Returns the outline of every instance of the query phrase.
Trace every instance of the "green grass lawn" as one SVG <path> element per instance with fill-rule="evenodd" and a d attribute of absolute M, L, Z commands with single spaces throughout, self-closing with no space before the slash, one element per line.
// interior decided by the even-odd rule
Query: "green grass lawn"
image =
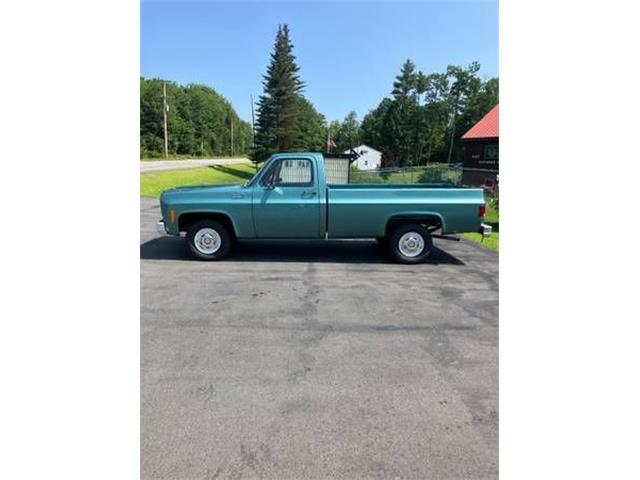
<path fill-rule="evenodd" d="M 487 238 L 483 239 L 481 234 L 477 233 L 471 233 L 463 234 L 463 237 L 480 244 L 494 251 L 499 251 L 499 211 L 495 209 L 493 202 L 488 201 L 487 204 L 486 213 L 484 222 L 492 226 L 493 228 L 491 236 Z"/>
<path fill-rule="evenodd" d="M 163 171 L 141 174 L 140 177 L 140 196 L 158 197 L 162 191 L 178 186 L 216 184 L 243 184 L 255 174 L 255 165 L 236 164 L 234 165 L 207 167 L 168 171 Z"/>

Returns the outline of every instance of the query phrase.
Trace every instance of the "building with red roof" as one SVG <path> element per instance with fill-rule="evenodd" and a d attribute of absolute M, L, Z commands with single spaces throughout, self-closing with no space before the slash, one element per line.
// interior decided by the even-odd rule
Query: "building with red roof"
<path fill-rule="evenodd" d="M 497 180 L 499 167 L 499 106 L 496 105 L 468 131 L 461 138 L 464 144 L 463 179 L 463 183 L 469 185 L 494 185 Z"/>

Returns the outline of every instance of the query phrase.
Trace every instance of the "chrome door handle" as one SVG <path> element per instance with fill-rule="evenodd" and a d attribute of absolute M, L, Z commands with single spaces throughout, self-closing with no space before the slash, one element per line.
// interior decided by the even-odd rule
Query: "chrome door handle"
<path fill-rule="evenodd" d="M 308 195 L 313 196 L 317 195 L 317 192 L 315 191 L 303 191 L 302 194 L 304 195 Z"/>

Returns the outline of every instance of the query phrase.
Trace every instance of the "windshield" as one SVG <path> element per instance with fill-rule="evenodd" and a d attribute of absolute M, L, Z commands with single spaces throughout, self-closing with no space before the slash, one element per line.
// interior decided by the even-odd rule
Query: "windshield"
<path fill-rule="evenodd" d="M 254 185 L 258 177 L 262 171 L 265 167 L 267 165 L 270 163 L 271 157 L 264 162 L 262 164 L 258 169 L 254 176 L 244 184 L 244 187 L 248 187 Z"/>

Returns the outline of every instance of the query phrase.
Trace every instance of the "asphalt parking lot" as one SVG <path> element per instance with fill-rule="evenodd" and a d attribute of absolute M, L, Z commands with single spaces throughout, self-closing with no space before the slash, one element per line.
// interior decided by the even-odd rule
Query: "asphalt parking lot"
<path fill-rule="evenodd" d="M 498 477 L 498 254 L 466 242 L 439 241 L 430 263 L 414 266 L 390 264 L 373 241 L 286 242 L 252 242 L 238 246 L 231 258 L 222 262 L 200 262 L 187 259 L 182 239 L 157 236 L 154 224 L 160 216 L 157 199 L 142 199 L 141 204 L 141 478 L 146 479 L 237 479 L 244 478 L 307 479 L 343 478 L 481 479 Z"/>

